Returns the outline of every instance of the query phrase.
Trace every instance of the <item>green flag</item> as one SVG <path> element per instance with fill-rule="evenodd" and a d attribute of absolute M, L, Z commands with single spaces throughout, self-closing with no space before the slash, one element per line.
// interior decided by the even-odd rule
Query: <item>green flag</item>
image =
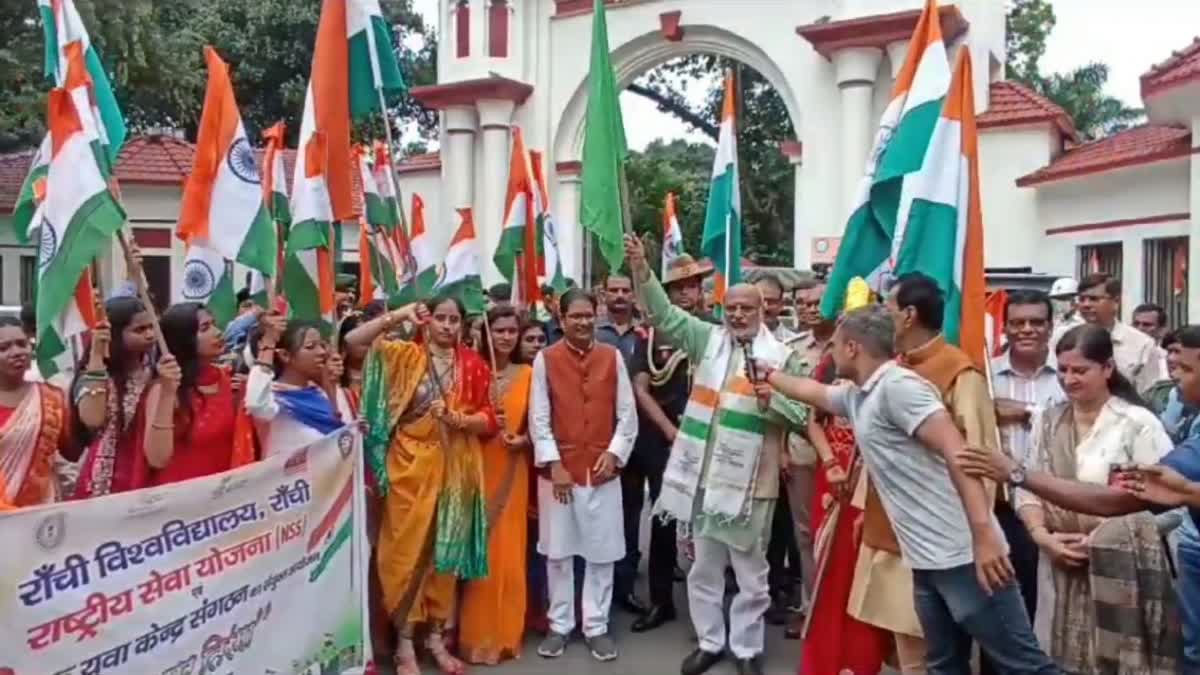
<path fill-rule="evenodd" d="M 621 200 L 621 166 L 628 153 L 617 89 L 609 52 L 604 0 L 594 0 L 592 50 L 588 86 L 589 92 L 582 163 L 582 181 L 580 219 L 581 226 L 596 237 L 601 253 L 611 269 L 619 268 L 623 260 L 623 212 Z"/>

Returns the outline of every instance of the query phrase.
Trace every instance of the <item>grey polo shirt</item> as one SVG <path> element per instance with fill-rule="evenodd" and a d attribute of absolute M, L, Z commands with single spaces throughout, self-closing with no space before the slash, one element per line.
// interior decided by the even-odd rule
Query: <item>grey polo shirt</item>
<path fill-rule="evenodd" d="M 889 361 L 878 368 L 861 388 L 850 384 L 831 387 L 828 396 L 831 411 L 850 420 L 872 480 L 891 521 L 905 561 L 912 569 L 941 570 L 973 563 L 972 537 L 965 511 L 941 453 L 923 446 L 913 435 L 926 419 L 945 408 L 936 388 L 918 374 Z M 1004 536 L 992 515 L 993 526 L 1002 541 Z"/>

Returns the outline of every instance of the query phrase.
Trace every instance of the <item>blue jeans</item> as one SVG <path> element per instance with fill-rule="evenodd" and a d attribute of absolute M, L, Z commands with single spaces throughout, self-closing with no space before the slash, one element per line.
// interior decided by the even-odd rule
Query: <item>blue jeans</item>
<path fill-rule="evenodd" d="M 1188 675 L 1200 674 L 1200 537 L 1189 515 L 1178 529 L 1178 538 L 1177 565 L 1178 571 L 1177 590 L 1182 628 L 1184 673 Z"/>
<path fill-rule="evenodd" d="M 989 657 L 996 672 L 1003 674 L 1040 675 L 1060 675 L 1061 671 L 1041 649 L 1035 637 L 1017 584 L 1012 582 L 989 597 L 978 584 L 974 564 L 942 570 L 913 570 L 915 608 L 923 630 L 927 648 L 926 663 L 928 675 L 971 675 L 971 646 L 973 638 Z"/>

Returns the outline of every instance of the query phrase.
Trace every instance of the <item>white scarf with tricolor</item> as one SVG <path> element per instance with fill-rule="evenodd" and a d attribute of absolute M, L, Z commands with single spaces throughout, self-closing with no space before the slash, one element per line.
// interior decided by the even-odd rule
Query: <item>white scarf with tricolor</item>
<path fill-rule="evenodd" d="M 746 377 L 743 351 L 725 327 L 715 327 L 709 337 L 703 358 L 699 360 L 691 392 L 664 475 L 662 490 L 653 514 L 685 523 L 692 522 L 696 495 L 703 474 L 704 495 L 700 513 L 729 523 L 749 517 L 767 426 L 765 411 L 760 408 L 751 383 Z M 752 345 L 753 358 L 775 369 L 783 368 L 791 350 L 762 326 Z M 712 454 L 705 474 L 706 449 L 713 433 Z"/>

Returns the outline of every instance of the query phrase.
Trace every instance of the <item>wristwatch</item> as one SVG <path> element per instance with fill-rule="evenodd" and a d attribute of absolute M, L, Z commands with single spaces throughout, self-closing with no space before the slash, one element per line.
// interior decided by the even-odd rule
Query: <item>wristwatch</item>
<path fill-rule="evenodd" d="M 1018 464 L 1017 466 L 1010 471 L 1008 478 L 1008 483 L 1013 487 L 1022 487 L 1026 480 L 1026 473 L 1024 467 Z"/>

